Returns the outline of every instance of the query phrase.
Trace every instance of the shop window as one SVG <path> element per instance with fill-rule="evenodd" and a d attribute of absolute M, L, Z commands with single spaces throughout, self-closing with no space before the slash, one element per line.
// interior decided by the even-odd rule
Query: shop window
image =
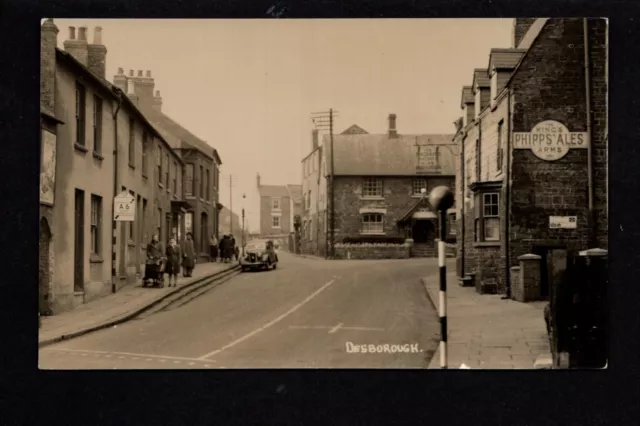
<path fill-rule="evenodd" d="M 383 183 L 381 179 L 373 177 L 368 177 L 363 179 L 363 186 L 362 193 L 363 197 L 370 198 L 383 197 Z"/>
<path fill-rule="evenodd" d="M 474 238 L 476 242 L 496 242 L 500 240 L 499 225 L 500 227 L 499 208 L 499 201 L 500 195 L 496 192 L 485 193 L 477 194 L 474 209 L 474 219 L 475 223 L 474 230 Z"/>
<path fill-rule="evenodd" d="M 362 234 L 379 234 L 384 232 L 383 223 L 383 215 L 379 213 L 366 213 L 362 215 Z"/>

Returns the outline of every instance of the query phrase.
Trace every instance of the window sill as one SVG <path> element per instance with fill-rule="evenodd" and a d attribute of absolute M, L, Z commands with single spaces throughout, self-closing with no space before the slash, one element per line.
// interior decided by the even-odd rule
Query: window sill
<path fill-rule="evenodd" d="M 473 247 L 481 248 L 484 247 L 501 247 L 501 243 L 498 241 L 486 241 L 484 242 L 475 242 L 473 243 Z"/>
<path fill-rule="evenodd" d="M 93 151 L 92 155 L 94 155 L 92 156 L 98 160 L 103 161 L 104 159 L 104 157 L 97 152 Z"/>
<path fill-rule="evenodd" d="M 162 183 L 158 183 L 158 185 L 160 188 L 164 188 L 164 185 Z"/>
<path fill-rule="evenodd" d="M 104 262 L 103 258 L 100 255 L 93 253 L 91 254 L 90 255 L 90 263 L 102 263 Z"/>
<path fill-rule="evenodd" d="M 84 296 L 85 292 L 82 290 L 74 290 L 74 293 L 73 291 L 74 296 Z"/>
<path fill-rule="evenodd" d="M 384 201 L 385 199 L 386 198 L 379 196 L 381 197 L 370 197 L 360 196 L 359 199 L 363 201 Z"/>
<path fill-rule="evenodd" d="M 134 242 L 135 241 L 129 240 L 127 244 L 130 247 L 134 247 L 138 245 Z"/>
<path fill-rule="evenodd" d="M 128 164 L 130 169 L 133 170 L 137 169 L 136 168 L 135 165 L 134 165 L 130 163 Z"/>
<path fill-rule="evenodd" d="M 417 199 L 425 197 L 426 199 L 427 195 L 426 193 L 424 196 L 421 194 L 415 194 L 410 197 Z"/>
<path fill-rule="evenodd" d="M 88 149 L 84 146 L 76 142 L 74 145 L 75 150 L 79 151 L 86 154 L 88 151 Z"/>
<path fill-rule="evenodd" d="M 148 175 L 144 173 L 142 173 L 142 177 L 144 180 L 148 180 Z"/>
<path fill-rule="evenodd" d="M 187 195 L 189 194 L 185 195 L 185 199 L 188 199 L 195 200 L 196 197 L 192 196 L 194 195 Z"/>

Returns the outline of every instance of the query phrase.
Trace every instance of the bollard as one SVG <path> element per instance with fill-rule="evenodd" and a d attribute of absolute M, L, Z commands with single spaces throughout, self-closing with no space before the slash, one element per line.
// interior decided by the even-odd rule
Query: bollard
<path fill-rule="evenodd" d="M 446 220 L 447 210 L 453 206 L 454 200 L 453 194 L 449 188 L 445 186 L 439 186 L 432 190 L 429 197 L 429 201 L 433 208 L 439 212 L 440 228 L 440 237 L 438 243 L 438 261 L 440 276 L 439 311 L 441 330 L 440 357 L 441 369 L 447 369 L 447 317 L 446 294 L 446 248 L 445 244 L 446 236 Z"/>

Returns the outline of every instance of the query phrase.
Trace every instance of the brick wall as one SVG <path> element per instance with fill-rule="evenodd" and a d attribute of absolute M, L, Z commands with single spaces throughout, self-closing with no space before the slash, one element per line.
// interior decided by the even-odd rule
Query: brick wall
<path fill-rule="evenodd" d="M 55 99 L 55 83 L 56 61 L 56 49 L 58 28 L 54 25 L 52 21 L 46 21 L 41 29 L 41 64 L 40 87 L 40 93 L 41 97 L 40 102 L 41 107 L 48 111 L 53 112 L 55 107 L 54 101 Z"/>
<path fill-rule="evenodd" d="M 386 236 L 404 236 L 404 233 L 398 233 L 397 221 L 420 199 L 412 196 L 412 177 L 382 177 L 383 185 L 384 199 L 376 200 L 361 199 L 363 177 L 347 177 L 341 176 L 335 178 L 335 208 L 336 242 L 340 241 L 345 237 L 356 237 L 360 235 L 361 227 L 361 221 L 360 208 L 367 208 L 386 209 L 386 214 L 384 218 L 384 232 Z M 428 191 L 432 188 L 439 185 L 446 185 L 455 190 L 455 177 L 428 177 L 427 181 Z"/>
<path fill-rule="evenodd" d="M 517 47 L 522 39 L 525 35 L 533 23 L 537 18 L 514 18 L 513 39 L 513 47 Z"/>
<path fill-rule="evenodd" d="M 281 214 L 280 228 L 273 228 L 271 216 L 272 210 L 272 197 L 262 196 L 260 201 L 261 205 L 260 210 L 261 213 L 260 218 L 260 225 L 261 235 L 278 235 L 284 233 L 288 233 L 293 231 L 293 227 L 290 223 L 291 205 L 289 197 L 280 197 L 281 210 L 277 212 Z"/>

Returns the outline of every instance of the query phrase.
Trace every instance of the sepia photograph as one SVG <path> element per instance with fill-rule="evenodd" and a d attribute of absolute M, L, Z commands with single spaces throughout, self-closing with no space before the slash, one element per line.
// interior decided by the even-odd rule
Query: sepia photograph
<path fill-rule="evenodd" d="M 572 18 L 342 19 L 41 19 L 40 24 L 40 155 L 38 367 L 43 370 L 380 369 L 532 370 L 607 369 L 609 356 L 608 241 L 608 19 Z"/>

